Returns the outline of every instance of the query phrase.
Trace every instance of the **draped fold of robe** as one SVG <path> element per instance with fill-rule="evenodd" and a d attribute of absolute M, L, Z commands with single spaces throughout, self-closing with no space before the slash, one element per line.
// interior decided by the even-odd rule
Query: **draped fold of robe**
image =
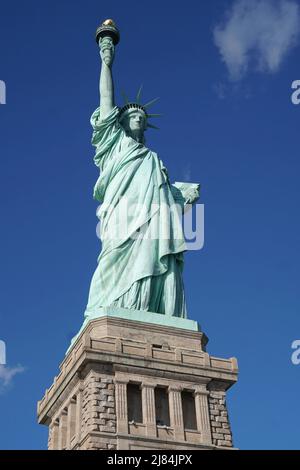
<path fill-rule="evenodd" d="M 105 119 L 101 119 L 100 108 L 96 109 L 91 118 L 93 130 L 92 143 L 96 148 L 94 161 L 100 170 L 100 175 L 94 189 L 94 198 L 102 203 L 98 216 L 100 217 L 102 250 L 98 259 L 98 265 L 92 278 L 86 316 L 100 307 L 116 306 L 131 309 L 148 311 L 185 318 L 187 317 L 182 275 L 183 265 L 183 253 L 186 249 L 182 226 L 181 215 L 173 197 L 166 170 L 156 153 L 127 135 L 118 120 L 119 109 L 115 107 Z"/>

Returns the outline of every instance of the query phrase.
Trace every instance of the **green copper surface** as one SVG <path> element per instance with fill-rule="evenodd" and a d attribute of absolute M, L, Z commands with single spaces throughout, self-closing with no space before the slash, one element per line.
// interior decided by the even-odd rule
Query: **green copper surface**
<path fill-rule="evenodd" d="M 92 133 L 92 144 L 95 148 L 94 162 L 101 172 L 94 188 L 94 198 L 102 204 L 98 214 L 101 227 L 101 252 L 98 258 L 98 265 L 92 278 L 83 327 L 92 319 L 106 315 L 198 331 L 198 324 L 187 319 L 187 314 L 182 276 L 184 260 L 183 255 L 186 250 L 181 218 L 186 205 L 195 202 L 199 196 L 199 184 L 179 183 L 171 184 L 166 168 L 156 152 L 152 151 L 145 143 L 144 132 L 151 126 L 148 122 L 149 116 L 140 106 L 141 88 L 137 97 L 137 106 L 120 116 L 120 108 L 115 105 L 112 72 L 116 43 L 110 35 L 99 37 L 99 45 L 102 64 L 100 78 L 100 105 L 91 116 Z M 112 20 L 107 20 L 104 26 L 114 26 Z M 150 106 L 151 102 L 144 106 Z"/>

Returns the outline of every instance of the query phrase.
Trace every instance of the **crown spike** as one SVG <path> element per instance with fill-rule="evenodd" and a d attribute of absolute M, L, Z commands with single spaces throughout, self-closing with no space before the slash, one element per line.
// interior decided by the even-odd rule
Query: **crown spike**
<path fill-rule="evenodd" d="M 128 104 L 129 102 L 128 98 L 125 92 L 123 91 L 121 91 L 121 94 L 124 100 L 125 104 Z"/>
<path fill-rule="evenodd" d="M 155 114 L 151 113 L 147 113 L 147 117 L 151 117 L 149 118 L 154 117 L 160 117 L 163 115 L 161 114 L 153 113 Z"/>
<path fill-rule="evenodd" d="M 159 130 L 160 129 L 156 126 L 152 124 L 148 123 L 147 122 L 147 127 Z"/>
<path fill-rule="evenodd" d="M 140 104 L 140 100 L 141 94 L 143 87 L 142 83 L 138 91 L 136 98 L 138 104 Z"/>
<path fill-rule="evenodd" d="M 146 108 L 150 106 L 158 100 L 159 100 L 159 97 L 156 98 L 147 103 L 142 106 L 145 108 Z"/>

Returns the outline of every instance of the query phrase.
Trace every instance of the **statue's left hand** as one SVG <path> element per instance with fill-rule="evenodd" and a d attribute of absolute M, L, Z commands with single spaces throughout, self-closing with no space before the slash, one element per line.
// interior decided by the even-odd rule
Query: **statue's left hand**
<path fill-rule="evenodd" d="M 196 183 L 191 183 L 177 182 L 171 186 L 175 187 L 178 191 L 179 190 L 184 200 L 184 205 L 189 205 L 193 204 L 199 199 L 200 195 L 200 185 Z"/>
<path fill-rule="evenodd" d="M 188 189 L 184 194 L 186 204 L 192 204 L 196 202 L 199 198 L 199 189 L 197 188 L 190 188 L 192 189 Z"/>

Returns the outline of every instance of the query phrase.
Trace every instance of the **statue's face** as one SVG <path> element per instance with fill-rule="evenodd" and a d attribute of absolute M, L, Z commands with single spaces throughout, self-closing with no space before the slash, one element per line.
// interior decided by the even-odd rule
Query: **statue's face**
<path fill-rule="evenodd" d="M 137 110 L 138 111 L 133 111 L 126 116 L 123 121 L 123 125 L 126 131 L 137 133 L 139 132 L 143 133 L 145 129 L 146 125 L 146 118 L 143 112 L 141 112 Z"/>

